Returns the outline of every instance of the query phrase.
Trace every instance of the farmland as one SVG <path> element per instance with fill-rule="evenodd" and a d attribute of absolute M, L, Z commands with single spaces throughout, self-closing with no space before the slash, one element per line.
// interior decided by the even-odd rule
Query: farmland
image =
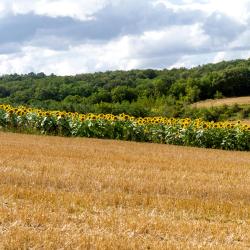
<path fill-rule="evenodd" d="M 194 103 L 191 105 L 192 107 L 201 108 L 205 107 L 205 108 L 218 106 L 227 105 L 236 105 L 234 104 L 243 105 L 250 105 L 250 98 L 249 96 L 245 96 L 243 97 L 226 98 L 218 99 L 212 99 L 198 102 Z"/>
<path fill-rule="evenodd" d="M 76 112 L 44 111 L 44 110 L 28 108 L 23 106 L 15 107 L 8 105 L 0 105 L 0 129 L 32 133 L 68 136 L 74 136 L 98 138 L 115 139 L 145 142 L 149 142 L 170 144 L 188 146 L 192 146 L 221 149 L 249 151 L 250 147 L 250 125 L 238 121 L 237 123 L 228 121 L 220 122 L 207 122 L 200 119 L 193 120 L 189 118 L 181 119 L 161 117 L 143 117 L 136 118 L 123 113 L 119 115 L 107 114 L 80 114 Z"/>
<path fill-rule="evenodd" d="M 250 156 L 248 152 L 232 152 L 217 150 L 154 144 L 82 138 L 70 138 L 28 135 L 12 133 L 0 133 L 0 200 L 0 249 L 135 249 L 209 249 L 246 249 L 250 247 Z"/>

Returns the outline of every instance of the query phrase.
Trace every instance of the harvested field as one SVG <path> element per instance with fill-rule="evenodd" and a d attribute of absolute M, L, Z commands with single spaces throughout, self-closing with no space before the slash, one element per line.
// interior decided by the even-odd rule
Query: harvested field
<path fill-rule="evenodd" d="M 250 120 L 249 120 L 245 119 L 247 120 L 242 120 L 242 123 L 250 125 Z"/>
<path fill-rule="evenodd" d="M 250 97 L 248 96 L 243 97 L 227 98 L 219 99 L 207 100 L 198 102 L 191 105 L 192 107 L 201 108 L 206 108 L 225 105 L 232 105 L 236 104 L 241 105 L 250 105 Z"/>
<path fill-rule="evenodd" d="M 191 148 L 165 145 L 94 139 L 50 137 L 9 133 L 0 133 L 0 249 L 199 249 L 250 249 L 250 153 Z"/>

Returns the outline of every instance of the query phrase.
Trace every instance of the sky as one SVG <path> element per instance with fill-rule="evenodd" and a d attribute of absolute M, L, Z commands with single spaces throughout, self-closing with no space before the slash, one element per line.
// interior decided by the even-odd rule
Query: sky
<path fill-rule="evenodd" d="M 82 73 L 112 70 L 123 70 L 152 68 L 156 69 L 186 67 L 188 68 L 209 63 L 214 63 L 225 60 L 250 58 L 250 0 L 129 0 L 0 0 L 0 74 L 10 74 L 14 73 L 23 74 L 30 72 L 63 75 L 72 75 Z"/>

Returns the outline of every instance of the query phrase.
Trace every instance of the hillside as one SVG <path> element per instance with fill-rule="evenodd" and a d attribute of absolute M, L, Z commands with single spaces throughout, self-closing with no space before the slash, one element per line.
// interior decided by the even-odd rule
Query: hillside
<path fill-rule="evenodd" d="M 250 60 L 237 60 L 204 65 L 190 69 L 185 68 L 156 70 L 150 69 L 140 70 L 99 72 L 91 74 L 81 74 L 73 76 L 59 76 L 51 75 L 47 76 L 43 73 L 20 75 L 15 74 L 0 76 L 0 103 L 5 103 L 13 105 L 23 105 L 51 110 L 63 110 L 72 112 L 87 113 L 110 113 L 115 114 L 126 113 L 135 116 L 150 116 L 161 115 L 171 117 L 185 117 L 191 113 L 186 109 L 192 103 L 208 99 L 212 99 L 220 97 L 231 97 L 250 96 Z M 250 111 L 241 111 L 245 114 L 242 118 L 250 113 Z"/>
<path fill-rule="evenodd" d="M 108 140 L 52 137 L 16 134 L 12 133 L 0 133 L 0 198 L 1 202 L 0 213 L 0 249 L 46 249 L 75 249 L 79 247 L 83 249 L 191 249 L 205 248 L 222 249 L 247 249 L 250 245 L 250 204 L 249 200 L 250 186 L 250 153 L 200 149 L 152 144 L 136 143 Z"/>
<path fill-rule="evenodd" d="M 250 105 L 250 96 L 244 96 L 244 97 L 226 98 L 210 100 L 207 100 L 194 103 L 190 106 L 198 108 L 209 107 L 213 107 L 225 105 L 236 105 L 234 104 L 241 105 Z"/>

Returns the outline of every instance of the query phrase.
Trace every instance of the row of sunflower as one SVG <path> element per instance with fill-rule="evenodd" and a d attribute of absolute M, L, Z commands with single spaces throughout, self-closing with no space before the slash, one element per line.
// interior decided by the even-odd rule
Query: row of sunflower
<path fill-rule="evenodd" d="M 230 122 L 207 122 L 200 119 L 191 120 L 190 118 L 181 119 L 161 117 L 151 117 L 137 118 L 124 114 L 117 115 L 109 114 L 84 114 L 56 111 L 48 111 L 20 106 L 16 107 L 2 104 L 0 107 L 0 128 L 10 130 L 25 132 L 46 134 L 66 136 L 76 136 L 128 140 L 146 142 L 151 142 L 201 147 L 234 150 L 250 150 L 250 126 L 245 124 Z"/>

